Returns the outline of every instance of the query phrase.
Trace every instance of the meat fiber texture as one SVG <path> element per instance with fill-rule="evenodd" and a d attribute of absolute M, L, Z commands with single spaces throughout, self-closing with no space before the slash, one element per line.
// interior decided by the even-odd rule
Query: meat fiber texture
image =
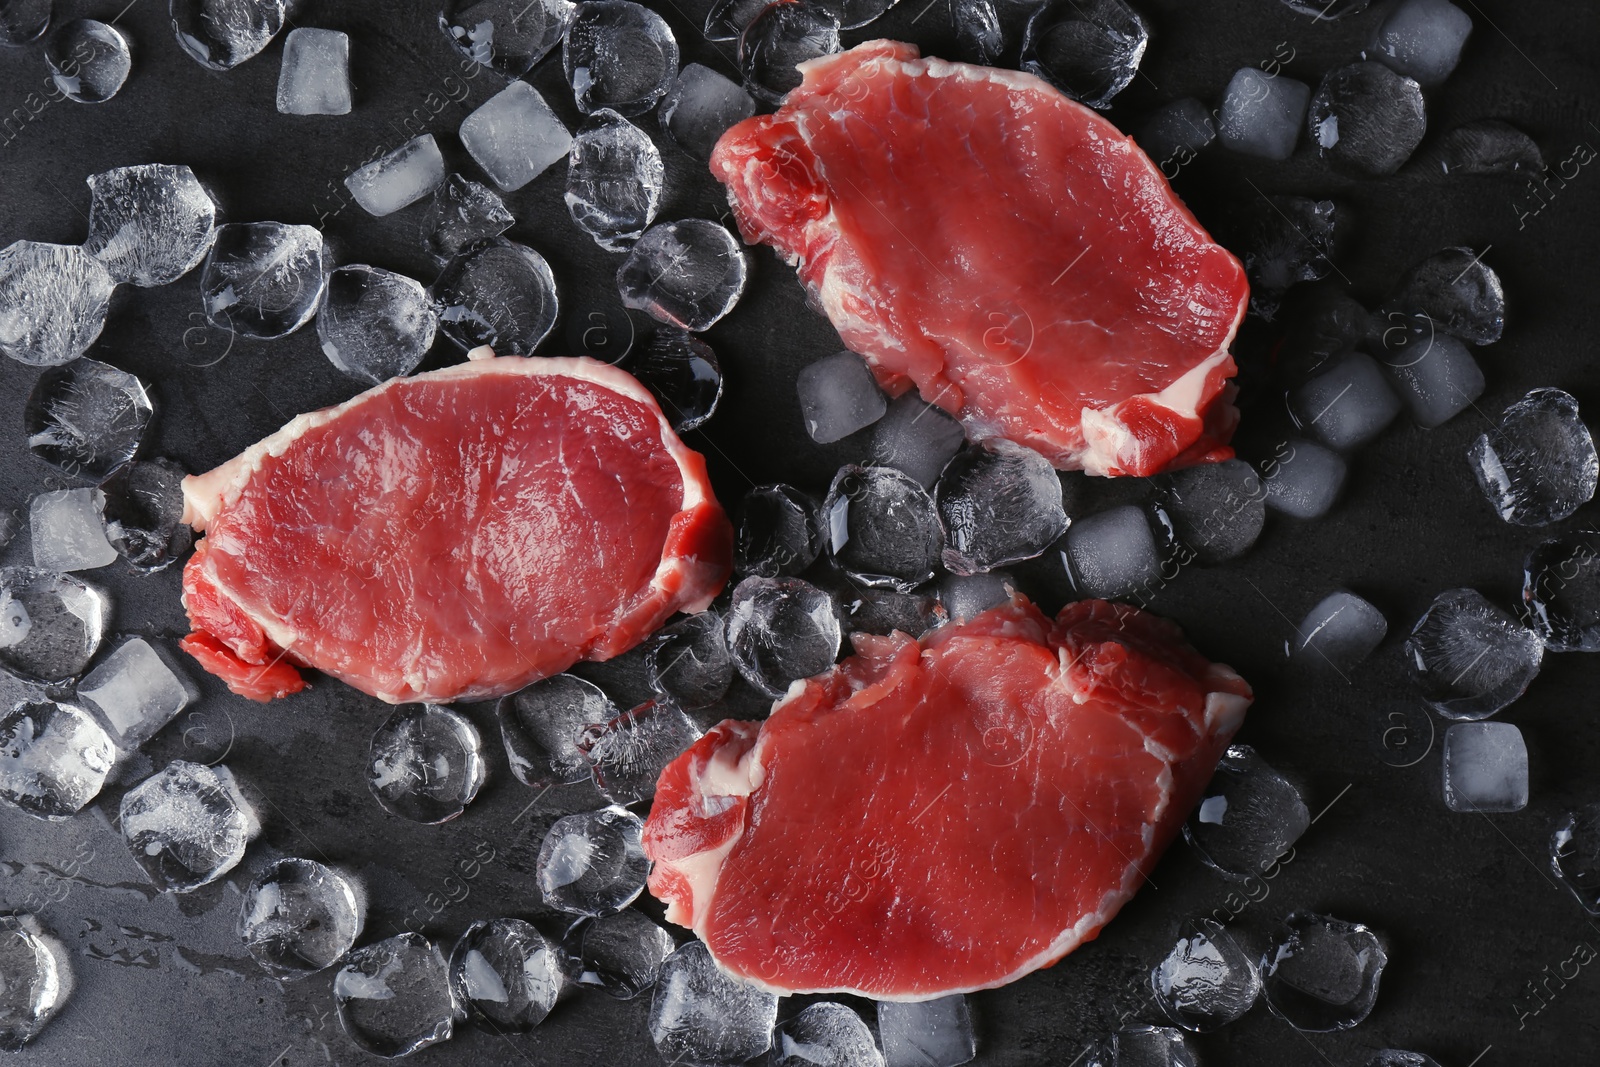
<path fill-rule="evenodd" d="M 316 668 L 389 703 L 480 699 L 510 692 L 585 659 L 605 659 L 630 649 L 677 611 L 702 611 L 722 588 L 731 570 L 731 528 L 711 489 L 702 457 L 681 443 L 646 388 L 625 372 L 586 358 L 491 357 L 379 385 L 343 404 L 301 416 L 225 465 L 184 482 L 185 520 L 206 534 L 184 573 L 184 600 L 193 632 L 182 646 L 237 693 L 263 701 L 304 687 L 298 667 Z"/>
<path fill-rule="evenodd" d="M 711 159 L 746 241 L 769 243 L 792 264 L 845 343 L 868 360 L 883 387 L 896 396 L 915 385 L 924 399 L 959 417 L 972 439 L 1006 438 L 1042 452 L 1057 468 L 1135 477 L 1233 455 L 1227 444 L 1237 423 L 1229 346 L 1248 303 L 1248 285 L 1238 260 L 1210 239 L 1148 158 L 1110 123 L 1030 74 L 919 57 L 909 44 L 877 40 L 800 66 L 805 78 L 776 113 L 744 120 L 723 134 Z"/>
<path fill-rule="evenodd" d="M 1052 621 L 1019 595 L 1012 602 L 916 639 L 857 635 L 857 654 L 825 675 L 795 683 L 764 723 L 724 721 L 663 771 L 645 833 L 652 892 L 668 904 L 667 918 L 695 930 L 724 970 L 779 993 L 854 993 L 881 1000 L 919 1000 L 1002 985 L 1056 961 L 1096 935 L 1137 890 L 1198 799 L 1250 703 L 1251 689 L 1235 672 L 1198 654 L 1173 624 L 1125 605 L 1089 600 L 1069 605 Z"/>

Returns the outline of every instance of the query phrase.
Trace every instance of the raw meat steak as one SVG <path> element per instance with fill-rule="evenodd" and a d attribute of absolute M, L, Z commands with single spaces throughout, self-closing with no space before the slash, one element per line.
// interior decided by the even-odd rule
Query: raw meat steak
<path fill-rule="evenodd" d="M 1053 622 L 1019 595 L 1012 602 L 915 639 L 856 635 L 858 654 L 829 673 L 795 684 L 764 724 L 726 720 L 663 771 L 645 834 L 652 892 L 668 904 L 667 918 L 694 929 L 724 969 L 778 992 L 851 992 L 882 1000 L 918 1000 L 1001 985 L 1055 961 L 1093 937 L 1132 895 L 1192 809 L 1250 703 L 1251 689 L 1230 668 L 1206 661 L 1172 624 L 1125 605 L 1089 600 L 1068 605 Z"/>
<path fill-rule="evenodd" d="M 849 347 L 867 357 L 884 388 L 897 395 L 914 384 L 924 398 L 958 416 L 974 439 L 1004 437 L 1042 452 L 1057 467 L 1107 475 L 1147 475 L 1167 468 L 1230 457 L 1228 441 L 1237 422 L 1229 346 L 1247 305 L 1248 286 L 1240 262 L 1209 238 L 1147 157 L 1107 121 L 1030 74 L 928 59 L 908 44 L 878 41 L 800 65 L 805 79 L 775 114 L 754 117 L 729 128 L 715 148 L 711 170 L 726 186 L 743 236 L 770 244 L 792 264 Z"/>
<path fill-rule="evenodd" d="M 184 602 L 194 631 L 183 646 L 236 692 L 264 701 L 304 686 L 294 665 L 317 668 L 387 702 L 474 700 L 509 692 L 585 659 L 605 659 L 629 649 L 676 611 L 702 611 L 723 585 L 731 569 L 731 528 L 708 483 L 703 458 L 682 444 L 646 389 L 627 373 L 589 359 L 492 357 L 382 384 L 341 405 L 300 416 L 232 461 L 184 482 L 185 520 L 206 533 L 184 574 Z"/>

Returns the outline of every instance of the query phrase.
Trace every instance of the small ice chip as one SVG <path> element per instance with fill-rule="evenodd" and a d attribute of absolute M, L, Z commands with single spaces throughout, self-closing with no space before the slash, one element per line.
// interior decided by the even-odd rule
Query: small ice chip
<path fill-rule="evenodd" d="M 659 1053 L 669 1061 L 690 1063 L 700 1067 L 735 1067 L 769 1050 L 778 1007 L 778 996 L 738 980 L 717 968 L 704 942 L 692 941 L 678 949 L 662 964 L 649 1014 L 649 1032 Z"/>
<path fill-rule="evenodd" d="M 1123 505 L 1076 520 L 1067 530 L 1062 557 L 1069 579 L 1080 596 L 1114 599 L 1156 586 L 1161 581 L 1162 559 L 1145 510 L 1135 505 Z"/>
<path fill-rule="evenodd" d="M 831 557 L 847 574 L 868 586 L 907 592 L 933 577 L 945 546 L 944 533 L 934 498 L 913 479 L 895 468 L 846 465 L 837 472 L 821 508 L 826 540 Z"/>
<path fill-rule="evenodd" d="M 400 1057 L 449 1039 L 463 1010 L 452 991 L 449 966 L 439 948 L 419 934 L 408 932 L 353 950 L 333 979 L 333 997 L 340 1022 L 349 1038 L 366 1051 L 384 1058 Z"/>
<path fill-rule="evenodd" d="M 535 249 L 497 237 L 484 244 L 471 246 L 444 267 L 430 289 L 439 317 L 439 332 L 466 352 L 487 344 L 501 355 L 531 355 L 553 329 L 560 308 L 554 276 L 547 261 Z"/>
<path fill-rule="evenodd" d="M 28 447 L 33 454 L 75 477 L 102 479 L 133 459 L 153 416 L 153 407 L 146 386 L 138 377 L 98 361 L 81 358 L 64 365 L 42 371 L 28 399 L 23 418 Z"/>
<path fill-rule="evenodd" d="M 580 921 L 572 926 L 561 942 L 562 969 L 567 978 L 576 984 L 597 989 L 618 1000 L 630 1000 L 653 985 L 661 965 L 674 950 L 675 944 L 670 934 L 637 910 L 629 909 L 618 913 Z"/>
<path fill-rule="evenodd" d="M 934 495 L 946 538 L 941 560 L 946 569 L 957 575 L 970 575 L 1040 556 L 1066 531 L 1068 524 L 1059 477 L 1050 463 L 1035 451 L 1000 438 L 958 453 L 942 471 Z"/>
<path fill-rule="evenodd" d="M 1309 85 L 1281 75 L 1274 77 L 1255 67 L 1244 67 L 1235 73 L 1227 86 L 1219 112 L 1218 135 L 1223 145 L 1240 153 L 1275 160 L 1287 160 L 1293 153 L 1303 127 L 1312 91 Z"/>
<path fill-rule="evenodd" d="M 42 699 L 22 701 L 0 717 L 0 800 L 40 819 L 64 819 L 72 816 L 98 795 L 118 755 L 109 735 L 83 710 L 73 705 Z"/>
<path fill-rule="evenodd" d="M 98 259 L 81 247 L 18 241 L 0 250 L 0 352 L 19 362 L 34 366 L 48 366 L 66 363 L 81 356 L 98 337 L 103 327 L 115 281 Z"/>
<path fill-rule="evenodd" d="M 1443 82 L 1456 67 L 1463 47 L 1473 28 L 1472 17 L 1448 0 L 1401 0 L 1389 12 L 1375 33 L 1368 50 L 1374 57 L 1398 72 L 1414 79 L 1423 87 L 1433 87 Z"/>
<path fill-rule="evenodd" d="M 368 784 L 380 804 L 387 812 L 419 823 L 436 824 L 458 817 L 476 796 L 486 774 L 481 752 L 481 737 L 471 721 L 451 709 L 435 705 L 415 705 L 398 708 L 372 735 L 369 753 Z"/>
<path fill-rule="evenodd" d="M 1455 812 L 1515 812 L 1526 807 L 1529 797 L 1528 753 L 1521 731 L 1513 724 L 1498 722 L 1465 722 L 1451 725 L 1445 733 L 1443 748 L 1443 788 L 1446 805 Z"/>
<path fill-rule="evenodd" d="M 642 894 L 650 865 L 642 847 L 643 822 L 635 815 L 618 806 L 602 810 L 565 816 L 552 823 L 539 850 L 536 877 L 544 902 L 559 910 L 573 915 L 596 916 L 621 911 Z"/>
<path fill-rule="evenodd" d="M 727 617 L 727 643 L 735 665 L 748 682 L 770 697 L 782 696 L 792 682 L 830 670 L 843 640 L 835 603 L 825 592 L 798 578 L 747 577 L 734 589 Z"/>
<path fill-rule="evenodd" d="M 435 189 L 421 227 L 424 247 L 436 261 L 447 261 L 471 245 L 498 236 L 512 226 L 516 221 L 499 196 L 487 187 L 452 173 Z"/>
<path fill-rule="evenodd" d="M 352 110 L 352 93 L 349 75 L 349 37 L 341 31 L 302 27 L 291 30 L 285 39 L 276 100 L 277 111 L 289 115 L 345 115 Z"/>
<path fill-rule="evenodd" d="M 1289 399 L 1290 412 L 1298 428 L 1334 450 L 1347 451 L 1365 444 L 1382 432 L 1400 411 L 1402 404 L 1375 361 L 1364 353 L 1352 352 L 1330 368 L 1294 390 Z"/>
<path fill-rule="evenodd" d="M 571 142 L 565 200 L 572 220 L 606 251 L 625 251 L 654 220 L 666 172 L 659 152 L 646 134 L 614 110 L 600 108 L 585 121 Z"/>
<path fill-rule="evenodd" d="M 30 507 L 30 526 L 35 566 L 43 570 L 67 573 L 100 568 L 113 562 L 119 557 L 106 536 L 103 517 L 104 494 L 98 489 L 82 488 L 43 493 L 33 498 Z"/>
<path fill-rule="evenodd" d="M 509 79 L 519 79 L 560 43 L 576 7 L 570 0 L 445 0 L 439 19 L 441 28 L 461 53 L 478 64 L 490 67 Z"/>
<path fill-rule="evenodd" d="M 259 823 L 228 768 L 175 760 L 122 796 L 119 823 L 129 851 L 152 883 L 163 892 L 188 893 L 216 880 L 240 863 L 248 843 L 260 831 Z"/>
<path fill-rule="evenodd" d="M 1183 835 L 1206 863 L 1235 881 L 1259 877 L 1293 846 L 1310 825 L 1310 814 L 1298 789 L 1247 745 L 1235 744 L 1228 748 L 1192 817 L 1184 824 Z"/>
<path fill-rule="evenodd" d="M 1272 461 L 1264 483 L 1267 507 L 1298 519 L 1315 519 L 1325 515 L 1335 503 L 1343 486 L 1347 472 L 1347 463 L 1337 453 L 1311 441 L 1296 439 L 1289 442 L 1287 451 Z"/>
<path fill-rule="evenodd" d="M 133 751 L 155 735 L 198 695 L 191 684 L 145 639 L 133 636 L 112 652 L 78 683 L 76 695 L 100 716 L 123 751 Z"/>
<path fill-rule="evenodd" d="M 321 232 L 313 227 L 272 222 L 230 223 L 217 228 L 215 240 L 206 258 L 201 277 L 202 298 L 208 320 L 214 327 L 254 339 L 273 340 L 290 334 L 310 320 L 320 303 L 324 282 L 324 250 Z"/>
<path fill-rule="evenodd" d="M 419 281 L 383 269 L 364 265 L 347 265 L 330 272 L 316 326 L 323 353 L 338 370 L 371 385 L 412 372 L 434 342 L 438 321 L 430 297 Z"/>
<path fill-rule="evenodd" d="M 1502 519 L 1518 526 L 1542 526 L 1564 519 L 1593 498 L 1600 478 L 1600 462 L 1590 431 L 1580 418 L 1577 400 L 1559 389 L 1545 388 L 1533 390 L 1505 410 L 1497 426 L 1474 441 L 1467 458 L 1481 489 Z"/>
<path fill-rule="evenodd" d="M 171 21 L 176 38 L 183 51 L 200 64 L 212 70 L 228 70 L 261 52 L 286 23 L 289 4 L 284 0 L 170 0 Z"/>
<path fill-rule="evenodd" d="M 535 1028 L 549 1014 L 561 989 L 562 979 L 556 950 L 534 926 L 517 918 L 475 921 L 457 942 L 450 959 L 451 984 L 457 1001 L 468 1008 L 495 1033 L 523 1033 Z"/>
<path fill-rule="evenodd" d="M 114 280 L 144 287 L 166 285 L 187 273 L 203 261 L 215 238 L 215 204 L 189 166 L 150 164 L 117 168 L 90 176 L 87 180 L 91 196 L 89 234 L 83 248 L 99 260 Z"/>
<path fill-rule="evenodd" d="M 767 1067 L 884 1067 L 884 1060 L 867 1025 L 855 1011 L 840 1003 L 825 1001 L 812 1004 L 777 1026 Z"/>
<path fill-rule="evenodd" d="M 1195 465 L 1161 477 L 1160 504 L 1180 541 L 1203 563 L 1218 563 L 1241 557 L 1255 544 L 1265 523 L 1265 492 L 1261 479 L 1248 463 L 1235 459 L 1216 463 Z"/>
<path fill-rule="evenodd" d="M 1553 870 L 1591 916 L 1600 916 L 1600 803 L 1591 803 L 1565 813 L 1558 821 L 1552 835 L 1550 853 Z"/>
<path fill-rule="evenodd" d="M 9 912 L 0 917 L 0 1050 L 17 1052 L 35 1038 L 54 1017 L 69 998 L 74 988 L 74 979 L 66 947 L 48 932 L 33 915 L 21 912 Z"/>
<path fill-rule="evenodd" d="M 679 71 L 672 88 L 663 99 L 658 111 L 661 127 L 672 142 L 689 155 L 700 160 L 709 160 L 714 144 L 728 128 L 754 114 L 755 104 L 750 94 L 739 85 L 713 70 L 697 63 L 688 63 Z"/>
<path fill-rule="evenodd" d="M 520 189 L 568 153 L 573 140 L 566 127 L 532 85 L 520 80 L 512 83 L 471 113 L 461 124 L 459 135 L 469 154 L 500 189 L 509 192 Z"/>
<path fill-rule="evenodd" d="M 797 377 L 796 384 L 803 420 L 809 436 L 818 443 L 825 444 L 835 442 L 877 421 L 886 411 L 887 401 L 866 363 L 855 352 L 841 351 L 811 363 L 801 369 Z"/>
<path fill-rule="evenodd" d="M 57 88 L 68 98 L 81 103 L 99 103 L 112 99 L 122 87 L 131 71 L 132 59 L 128 37 L 114 26 L 91 19 L 77 19 L 60 25 L 50 36 L 45 46 L 45 60 Z"/>
<path fill-rule="evenodd" d="M 360 167 L 346 177 L 344 183 L 358 204 L 371 215 L 382 218 L 427 196 L 444 181 L 446 174 L 445 162 L 435 139 L 430 133 L 411 140 L 382 156 Z"/>
<path fill-rule="evenodd" d="M 1590 530 L 1572 532 L 1540 544 L 1529 553 L 1524 570 L 1523 604 L 1532 627 L 1550 651 L 1600 651 L 1600 533 Z"/>
<path fill-rule="evenodd" d="M 1260 966 L 1266 1000 L 1272 1011 L 1301 1031 L 1320 1032 L 1343 1030 L 1356 1026 L 1369 1015 L 1378 995 L 1380 979 L 1388 957 L 1377 935 L 1366 926 L 1308 912 L 1291 913 L 1263 957 Z"/>
<path fill-rule="evenodd" d="M 1093 108 L 1106 108 L 1135 78 L 1149 41 L 1149 28 L 1140 14 L 1122 0 L 1052 0 L 1039 6 L 1028 22 L 1021 50 L 1021 68 L 1051 82 L 1071 97 Z"/>
<path fill-rule="evenodd" d="M 339 871 L 313 860 L 288 857 L 272 861 L 253 879 L 244 894 L 236 926 L 237 935 L 264 971 L 281 980 L 295 980 L 335 964 L 352 948 L 364 925 L 365 905 L 359 886 Z"/>
<path fill-rule="evenodd" d="M 797 575 L 806 570 L 820 555 L 824 546 L 818 505 L 808 496 L 790 485 L 774 484 L 755 487 L 746 494 L 735 508 L 734 568 L 737 573 L 770 578 Z"/>
<path fill-rule="evenodd" d="M 1327 666 L 1345 675 L 1372 654 L 1387 633 L 1387 622 L 1382 613 L 1367 601 L 1349 592 L 1334 591 L 1313 607 L 1298 627 L 1293 655 L 1296 660 L 1311 667 Z"/>
<path fill-rule="evenodd" d="M 590 764 L 581 747 L 586 729 L 603 725 L 618 717 L 618 709 L 596 685 L 572 674 L 560 674 L 537 682 L 500 700 L 497 710 L 504 745 L 513 775 L 524 784 L 537 789 L 589 780 Z"/>
<path fill-rule="evenodd" d="M 1494 714 L 1521 696 L 1539 671 L 1545 646 L 1538 635 L 1469 587 L 1440 592 L 1412 630 L 1405 647 L 1426 702 L 1447 719 L 1478 720 Z"/>
<path fill-rule="evenodd" d="M 880 1001 L 877 1006 L 878 1027 L 885 1067 L 957 1067 L 972 1060 L 977 1055 L 977 1042 L 969 1006 L 963 994 L 918 1002 Z"/>
<path fill-rule="evenodd" d="M 607 107 L 630 118 L 648 111 L 669 91 L 679 70 L 679 47 L 667 22 L 658 13 L 631 0 L 586 0 L 578 5 L 563 45 L 563 67 L 579 110 L 587 114 Z"/>
<path fill-rule="evenodd" d="M 1163 1011 L 1180 1027 L 1197 1032 L 1209 1032 L 1238 1020 L 1254 1006 L 1262 988 L 1255 961 L 1243 950 L 1222 924 L 1208 918 L 1184 923 L 1173 949 L 1150 971 L 1151 990 Z"/>
<path fill-rule="evenodd" d="M 944 410 L 925 402 L 914 393 L 907 393 L 889 402 L 885 414 L 873 426 L 871 453 L 873 465 L 893 467 L 909 475 L 927 489 L 933 488 L 943 470 L 965 441 L 965 433 L 960 424 Z"/>
<path fill-rule="evenodd" d="M 731 311 L 744 292 L 749 264 L 738 241 L 723 225 L 702 218 L 653 225 L 634 245 L 616 273 L 618 290 L 624 306 L 641 310 L 661 322 L 693 332 L 704 331 Z"/>

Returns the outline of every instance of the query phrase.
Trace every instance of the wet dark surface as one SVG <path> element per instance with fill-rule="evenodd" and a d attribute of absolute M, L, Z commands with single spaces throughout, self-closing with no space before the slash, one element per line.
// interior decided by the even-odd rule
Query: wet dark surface
<path fill-rule="evenodd" d="M 1179 844 L 1103 937 L 1054 968 L 974 999 L 981 1014 L 981 1064 L 1074 1063 L 1088 1038 L 1124 1019 L 1156 1022 L 1144 980 L 1181 918 L 1219 912 L 1258 943 L 1289 910 L 1314 907 L 1382 932 L 1392 958 L 1372 1017 L 1350 1033 L 1300 1036 L 1260 1005 L 1234 1027 L 1196 1041 L 1212 1064 L 1359 1064 L 1383 1046 L 1425 1050 L 1447 1065 L 1587 1062 L 1600 1048 L 1593 960 L 1600 932 L 1549 874 L 1546 845 L 1560 811 L 1596 796 L 1600 748 L 1595 661 L 1584 654 L 1551 655 L 1528 695 L 1500 716 L 1525 731 L 1532 764 L 1532 804 L 1517 815 L 1452 815 L 1440 797 L 1438 737 L 1401 673 L 1402 636 L 1438 590 L 1470 583 L 1507 606 L 1518 596 L 1522 558 L 1545 535 L 1499 522 L 1471 482 L 1463 454 L 1488 417 L 1533 386 L 1560 385 L 1600 412 L 1600 376 L 1590 324 L 1600 235 L 1593 158 L 1598 10 L 1578 3 L 1460 0 L 1477 25 L 1456 75 L 1429 96 L 1429 139 L 1471 119 L 1504 118 L 1529 131 L 1559 174 L 1536 195 L 1522 178 L 1434 178 L 1415 169 L 1367 183 L 1333 173 L 1306 150 L 1278 165 L 1208 151 L 1174 182 L 1201 220 L 1227 240 L 1278 191 L 1334 196 L 1350 216 L 1335 275 L 1374 305 L 1413 263 L 1445 244 L 1486 247 L 1512 302 L 1504 341 L 1476 353 L 1490 382 L 1478 406 L 1432 432 L 1399 422 L 1354 459 L 1346 497 L 1324 521 L 1304 525 L 1273 516 L 1256 550 L 1232 564 L 1185 570 L 1151 600 L 1209 654 L 1240 669 L 1260 695 L 1241 736 L 1304 786 L 1316 821 L 1289 859 L 1260 881 L 1234 888 Z M 0 811 L 0 901 L 37 912 L 70 948 L 78 989 L 62 1015 L 15 1061 L 26 1064 L 354 1064 L 371 1060 L 338 1031 L 326 973 L 281 986 L 254 965 L 232 934 L 243 885 L 270 858 L 289 853 L 342 864 L 363 876 L 371 901 L 365 941 L 414 928 L 449 945 L 473 920 L 513 914 L 543 922 L 532 870 L 543 830 L 559 813 L 594 803 L 581 789 L 539 797 L 508 774 L 489 706 L 465 707 L 485 735 L 491 775 L 463 818 L 429 828 L 386 816 L 363 782 L 369 736 L 390 709 L 331 680 L 267 707 L 247 703 L 195 669 L 204 693 L 88 811 L 61 825 Z M 136 162 L 189 163 L 217 193 L 227 219 L 320 224 L 338 262 L 366 262 L 433 280 L 417 234 L 421 206 L 375 220 L 343 197 L 341 179 L 375 152 L 431 130 L 454 167 L 481 181 L 454 134 L 462 118 L 503 84 L 493 73 L 464 71 L 426 3 L 308 1 L 296 22 L 349 31 L 358 101 L 349 117 L 280 117 L 273 108 L 282 41 L 230 73 L 206 72 L 177 49 L 161 0 L 134 0 L 117 23 L 134 37 L 135 71 L 117 99 L 93 108 L 49 97 L 41 45 L 0 51 L 0 238 L 78 243 L 87 233 L 87 174 Z M 311 327 L 277 343 L 233 339 L 204 325 L 195 274 L 159 290 L 118 289 L 110 322 L 91 355 L 144 376 L 159 406 L 146 449 L 199 472 L 223 461 L 293 417 L 359 391 L 321 356 Z M 830 325 L 809 310 L 791 271 L 760 250 L 743 304 L 708 333 L 728 378 L 721 411 L 688 441 L 708 454 L 719 495 L 730 503 L 752 484 L 782 479 L 820 493 L 839 464 L 864 455 L 864 434 L 821 448 L 804 437 L 793 390 L 798 367 L 839 347 Z M 1141 73 L 1109 115 L 1131 130 L 1154 105 L 1189 93 L 1214 102 L 1233 69 L 1286 58 L 1286 73 L 1314 84 L 1326 69 L 1353 60 L 1382 10 L 1320 24 L 1271 0 L 1146 0 L 1155 37 Z M 265 833 L 231 877 L 184 898 L 153 894 L 110 823 L 124 788 L 177 757 L 226 761 L 259 797 Z M 418 1056 L 418 1063 L 656 1064 L 645 1026 L 649 998 L 625 1004 L 587 993 L 565 1000 L 534 1035 L 506 1038 L 474 1029 Z M 547 351 L 564 352 L 594 311 L 615 315 L 615 263 L 572 225 L 561 199 L 564 163 L 506 199 L 519 221 L 511 233 L 549 258 L 564 306 Z M 1389 615 L 1391 634 L 1374 658 L 1348 678 L 1307 676 L 1286 666 L 1282 648 L 1296 620 L 1335 585 L 1358 590 Z M 22 448 L 22 405 L 39 371 L 0 360 L 0 505 L 22 508 L 36 491 L 69 483 Z M 1268 460 L 1286 435 L 1279 380 L 1268 364 L 1276 330 L 1253 322 L 1241 339 L 1245 458 Z M 119 563 L 92 576 L 116 597 L 114 630 L 173 640 L 183 632 L 178 570 L 140 577 Z M 670 181 L 660 216 L 722 215 L 725 201 L 702 167 L 663 143 Z M 905 0 L 866 36 L 901 36 L 953 56 L 945 0 Z M 685 57 L 733 75 L 732 49 L 701 38 L 702 0 L 662 0 Z M 1053 608 L 1068 594 L 1057 562 L 1022 567 L 1025 588 Z M 571 126 L 578 119 L 554 59 L 530 77 Z M 116 3 L 61 3 L 59 17 L 117 17 Z M 1144 484 L 1094 485 L 1089 505 L 1143 495 Z M 747 690 L 706 719 L 760 708 Z M 442 339 L 426 367 L 459 359 Z M 1592 504 L 1557 530 L 1594 521 Z M 26 560 L 25 534 L 3 559 Z"/>

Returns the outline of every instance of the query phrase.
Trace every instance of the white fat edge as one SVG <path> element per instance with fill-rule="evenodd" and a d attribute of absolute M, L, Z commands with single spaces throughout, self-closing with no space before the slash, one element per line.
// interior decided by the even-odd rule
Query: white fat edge
<path fill-rule="evenodd" d="M 1208 737 L 1231 736 L 1241 727 L 1246 713 L 1251 704 L 1250 698 L 1222 691 L 1212 691 L 1207 694 L 1205 703 L 1204 722 Z"/>
<path fill-rule="evenodd" d="M 717 846 L 660 864 L 678 874 L 688 884 L 690 908 L 695 921 L 686 923 L 682 905 L 677 900 L 668 904 L 665 917 L 670 922 L 689 927 L 704 941 L 709 943 L 705 929 L 723 866 L 728 855 L 744 837 L 742 828 Z M 765 771 L 761 760 L 765 750 L 765 736 L 758 735 L 757 742 L 737 758 L 730 757 L 726 746 L 717 750 L 705 763 L 694 769 L 695 785 L 702 809 L 718 813 L 726 807 L 706 803 L 722 798 L 750 796 L 765 780 Z"/>
<path fill-rule="evenodd" d="M 1199 408 L 1206 398 L 1206 381 L 1212 370 L 1230 358 L 1228 348 L 1233 336 L 1231 332 L 1221 347 L 1159 391 L 1133 395 L 1101 409 L 1084 407 L 1079 414 L 1086 444 L 1082 454 L 1083 470 L 1092 475 L 1106 476 L 1120 459 L 1131 452 L 1132 434 L 1117 416 L 1123 405 L 1139 398 L 1187 419 L 1199 419 Z"/>

